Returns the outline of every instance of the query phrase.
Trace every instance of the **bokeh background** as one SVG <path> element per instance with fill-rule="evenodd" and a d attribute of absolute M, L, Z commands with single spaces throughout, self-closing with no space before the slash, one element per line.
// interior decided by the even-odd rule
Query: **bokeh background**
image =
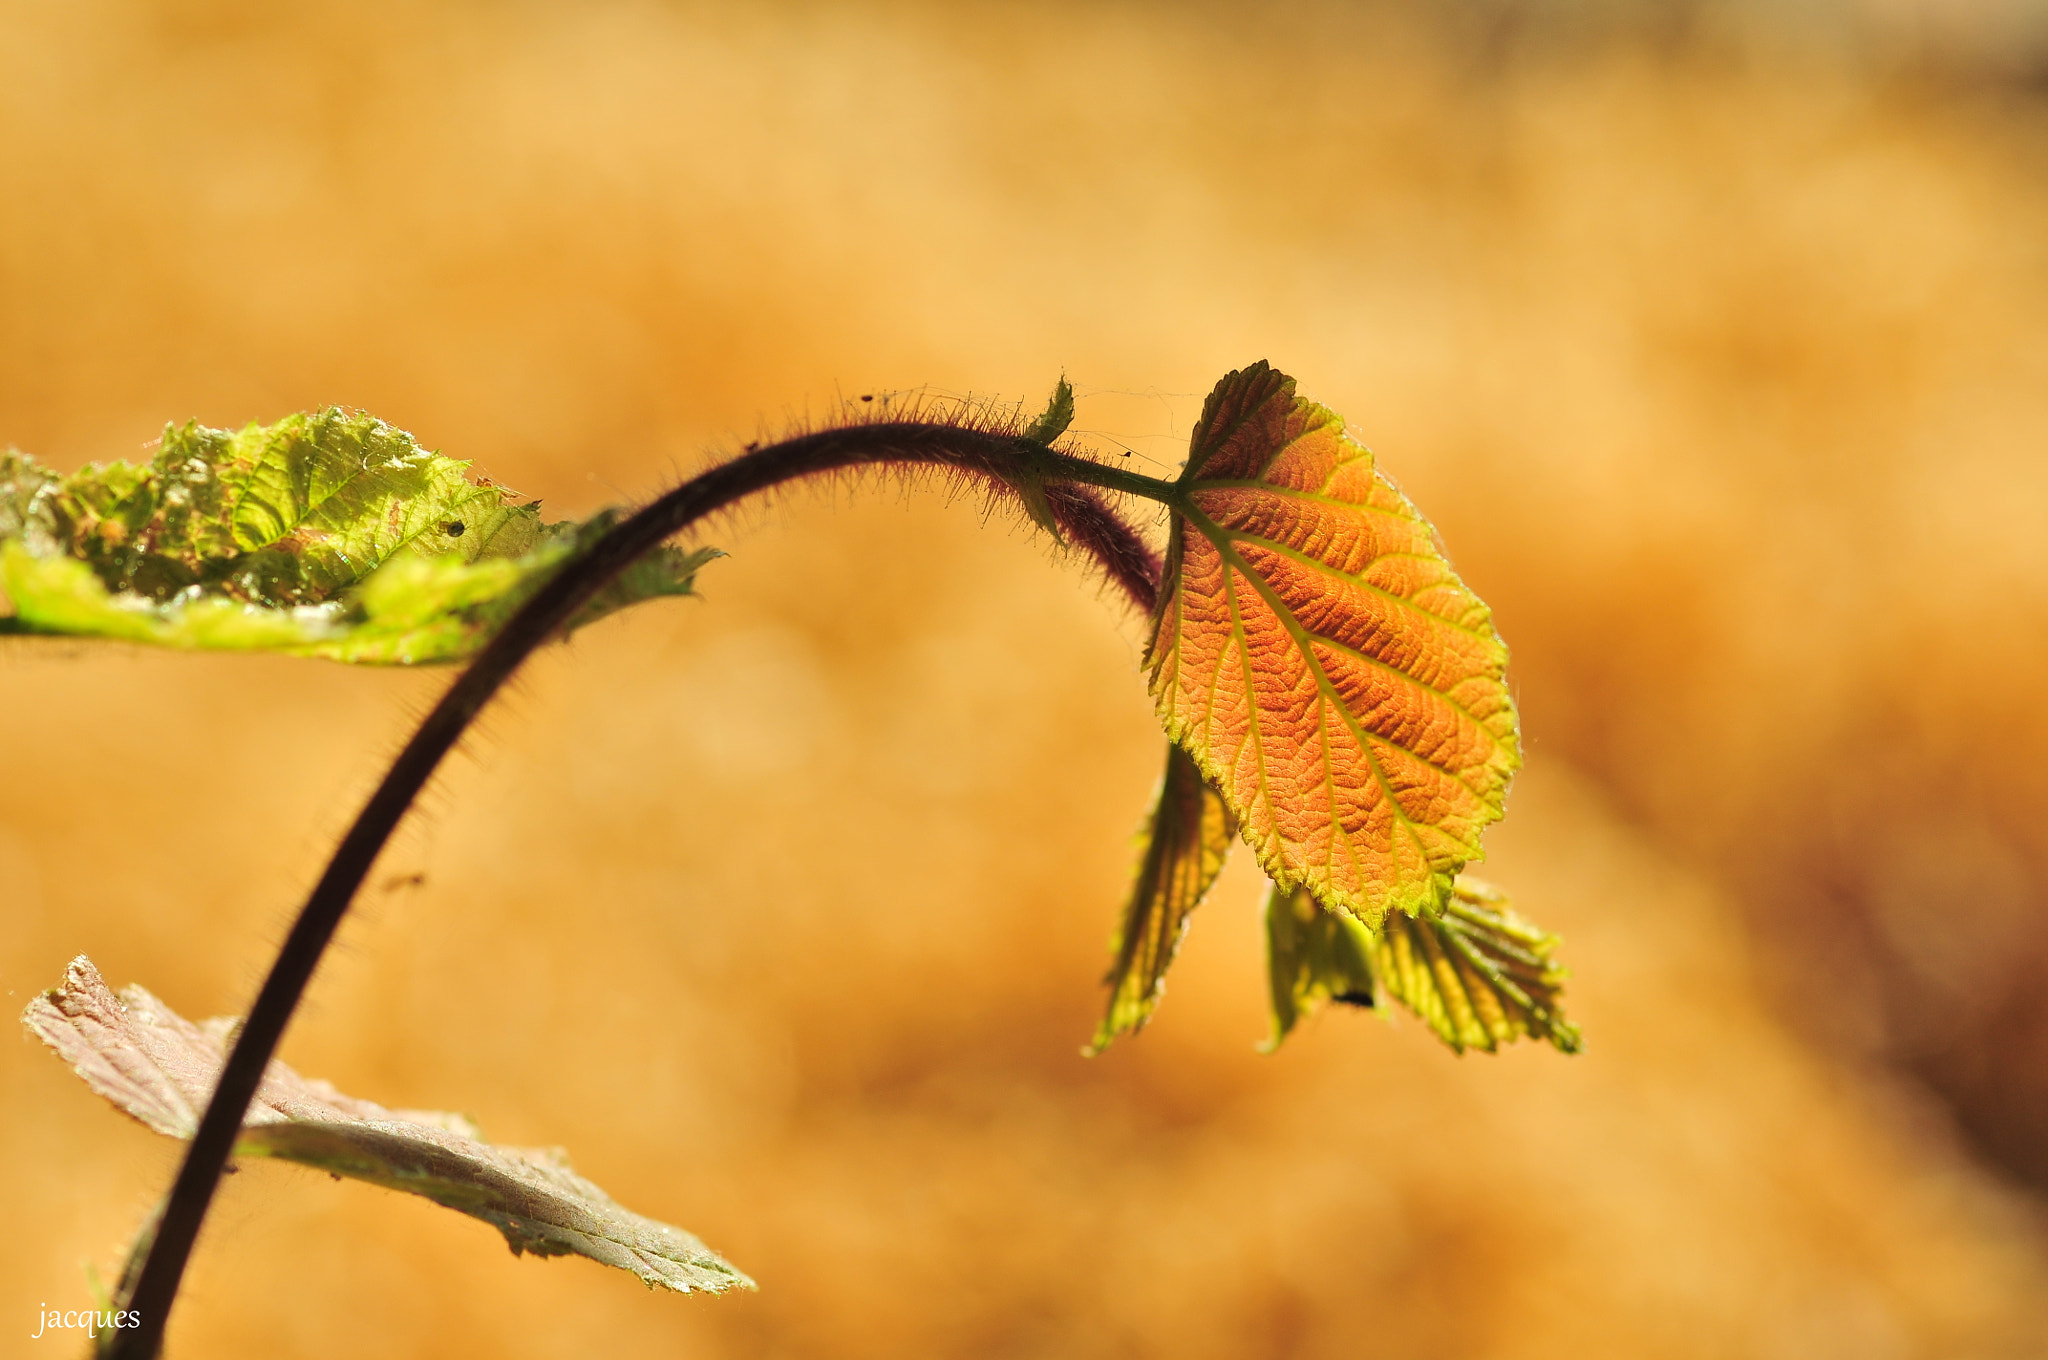
<path fill-rule="evenodd" d="M 1161 744 L 1137 675 L 1138 622 L 1012 518 L 889 485 L 790 495 L 717 524 L 702 600 L 658 604 L 592 629 L 533 665 L 389 854 L 285 1044 L 288 1061 L 385 1104 L 466 1110 L 499 1142 L 558 1145 L 627 1205 L 692 1228 L 763 1282 L 759 1295 L 677 1299 L 581 1261 L 512 1260 L 488 1227 L 369 1187 L 257 1164 L 228 1183 L 171 1329 L 176 1356 L 2022 1357 L 2048 1354 L 2048 706 L 2048 8 L 2034 0 L 1077 4 L 0 0 L 0 438 L 61 467 L 141 453 L 167 419 L 233 425 L 333 402 L 365 407 L 566 514 L 647 496 L 708 459 L 863 392 L 918 389 L 1036 402 L 1064 369 L 1090 440 L 1169 470 L 1214 378 L 1264 356 L 1345 414 L 1441 530 L 1513 647 L 1530 761 L 1484 871 L 1566 941 L 1587 1053 L 1452 1057 L 1415 1024 L 1328 1014 L 1265 1058 L 1255 873 L 1241 855 L 1197 923 L 1152 1029 L 1096 1061 L 1078 1057 Z M 193 1016 L 240 1011 L 326 848 L 447 675 L 16 642 L 0 650 L 0 989 L 17 1009 L 80 951 Z M 0 1355 L 50 1355 L 36 1312 L 89 1305 L 84 1262 L 108 1270 L 170 1174 L 176 1148 L 111 1111 L 29 1039 L 0 1046 Z"/>

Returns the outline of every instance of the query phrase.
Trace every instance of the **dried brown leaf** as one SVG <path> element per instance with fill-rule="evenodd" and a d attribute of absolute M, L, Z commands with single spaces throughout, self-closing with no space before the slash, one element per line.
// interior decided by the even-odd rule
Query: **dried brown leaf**
<path fill-rule="evenodd" d="M 515 1254 L 579 1255 L 635 1274 L 649 1286 L 684 1292 L 753 1288 L 752 1281 L 687 1232 L 628 1211 L 572 1170 L 560 1149 L 508 1149 L 483 1142 L 471 1121 L 450 1113 L 390 1109 L 342 1094 L 325 1081 L 303 1077 L 280 1062 L 272 1063 L 247 1116 L 236 1150 L 240 1155 L 276 1157 L 427 1198 L 498 1227 Z M 150 1128 L 176 1138 L 191 1138 L 219 1072 L 234 1019 L 188 1022 L 139 985 L 114 994 L 85 955 L 71 961 L 62 986 L 34 998 L 22 1021 L 103 1097 Z"/>

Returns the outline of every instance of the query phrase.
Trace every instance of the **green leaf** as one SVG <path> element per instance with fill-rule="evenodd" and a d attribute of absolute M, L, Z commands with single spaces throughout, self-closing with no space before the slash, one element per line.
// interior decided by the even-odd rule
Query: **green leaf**
<path fill-rule="evenodd" d="M 1057 382 L 1047 407 L 1020 436 L 1027 443 L 1044 446 L 1059 438 L 1071 424 L 1075 413 L 1073 388 L 1063 374 Z M 1051 507 L 1044 477 L 1036 471 L 1026 468 L 1010 479 L 1011 487 L 1017 494 L 1029 518 L 1057 541 L 1064 542 L 1064 537 Z"/>
<path fill-rule="evenodd" d="M 1563 1052 L 1577 1052 L 1582 1044 L 1579 1030 L 1564 1019 L 1560 1005 L 1566 973 L 1551 956 L 1560 940 L 1514 914 L 1501 891 L 1471 877 L 1460 877 L 1439 918 L 1389 917 L 1370 948 L 1375 973 L 1385 991 L 1404 1003 L 1456 1050 L 1473 1047 L 1491 1051 L 1524 1035 L 1547 1040 Z"/>
<path fill-rule="evenodd" d="M 650 1287 L 688 1293 L 755 1287 L 752 1281 L 687 1232 L 630 1212 L 572 1170 L 561 1151 L 503 1148 L 483 1142 L 471 1122 L 456 1114 L 390 1109 L 345 1095 L 273 1061 L 235 1145 L 238 1155 L 275 1157 L 416 1195 L 489 1223 L 502 1233 L 514 1254 L 579 1255 L 633 1273 Z M 182 1140 L 192 1137 L 223 1060 L 226 1037 L 237 1022 L 220 1018 L 193 1025 L 138 985 L 113 994 L 89 960 L 80 955 L 69 965 L 63 985 L 31 1001 L 22 1022 L 65 1060 L 94 1091 L 154 1130 Z"/>
<path fill-rule="evenodd" d="M 1478 880 L 1461 875 L 1439 916 L 1418 918 L 1389 913 L 1377 931 L 1321 908 L 1307 889 L 1269 889 L 1266 905 L 1274 1029 L 1266 1048 L 1273 1049 L 1297 1023 L 1329 999 L 1370 1006 L 1379 993 L 1402 1002 L 1457 1052 L 1469 1047 L 1492 1051 L 1524 1035 L 1546 1040 L 1565 1053 L 1580 1051 L 1581 1032 L 1564 1018 L 1560 1003 L 1566 972 L 1551 958 L 1559 939 L 1516 916 L 1502 892 Z"/>
<path fill-rule="evenodd" d="M 1368 1008 L 1375 1004 L 1375 989 L 1369 954 L 1372 932 L 1349 917 L 1324 910 L 1306 888 L 1285 889 L 1269 882 L 1264 905 L 1272 1031 L 1262 1050 L 1272 1053 L 1300 1021 L 1331 1001 Z"/>
<path fill-rule="evenodd" d="M 1023 434 L 1023 438 L 1042 445 L 1049 445 L 1065 433 L 1075 417 L 1074 389 L 1064 373 L 1058 380 L 1046 409 Z"/>
<path fill-rule="evenodd" d="M 123 639 L 178 647 L 265 650 L 363 663 L 416 664 L 459 661 L 473 654 L 544 578 L 601 534 L 613 518 L 545 524 L 537 503 L 513 504 L 499 486 L 466 477 L 467 464 L 424 450 L 409 435 L 367 415 L 331 409 L 231 432 L 191 424 L 169 427 L 149 465 L 95 464 L 62 478 L 19 453 L 0 455 L 0 589 L 12 611 L 4 631 Z M 689 593 L 695 572 L 715 552 L 663 548 L 643 559 L 575 620 L 577 627 L 641 599 Z"/>
<path fill-rule="evenodd" d="M 1191 757 L 1171 744 L 1157 802 L 1143 837 L 1144 852 L 1113 948 L 1115 960 L 1105 980 L 1112 990 L 1107 1013 L 1086 1052 L 1099 1053 L 1118 1035 L 1133 1034 L 1146 1024 L 1164 992 L 1164 977 L 1184 935 L 1190 914 L 1207 893 L 1221 870 L 1236 831 L 1235 821 L 1219 795 L 1204 782 Z"/>

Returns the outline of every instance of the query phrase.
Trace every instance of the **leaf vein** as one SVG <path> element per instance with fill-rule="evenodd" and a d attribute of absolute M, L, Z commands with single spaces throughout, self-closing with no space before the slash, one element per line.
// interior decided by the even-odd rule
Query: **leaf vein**
<path fill-rule="evenodd" d="M 1348 652 L 1353 650 L 1313 632 L 1301 624 L 1291 609 L 1250 565 L 1230 547 L 1212 536 L 1212 541 L 1228 564 L 1233 564 L 1253 582 L 1254 588 L 1274 611 L 1282 625 L 1294 638 L 1320 689 L 1344 717 L 1381 784 L 1401 821 L 1412 828 L 1414 824 L 1394 798 L 1390 784 L 1371 749 L 1369 737 L 1383 740 L 1450 778 L 1481 802 L 1487 803 L 1486 795 L 1476 788 L 1458 771 L 1444 767 L 1393 738 L 1368 732 L 1346 706 L 1308 640 L 1313 636 Z M 1465 711 L 1446 694 L 1384 662 L 1359 654 L 1368 660 L 1412 681 L 1460 711 Z M 1212 527 L 1219 533 L 1224 532 L 1196 510 L 1190 514 L 1207 535 Z M 1415 845 L 1427 855 L 1418 835 Z M 1486 727 L 1474 718 L 1483 731 Z"/>

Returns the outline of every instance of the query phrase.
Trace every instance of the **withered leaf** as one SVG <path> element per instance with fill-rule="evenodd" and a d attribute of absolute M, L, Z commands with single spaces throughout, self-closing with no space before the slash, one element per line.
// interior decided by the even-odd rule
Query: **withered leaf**
<path fill-rule="evenodd" d="M 273 1062 L 248 1114 L 236 1151 L 243 1156 L 271 1156 L 423 1197 L 496 1226 L 514 1251 L 546 1256 L 576 1254 L 632 1273 L 652 1288 L 715 1293 L 754 1286 L 751 1280 L 687 1232 L 628 1211 L 571 1169 L 562 1151 L 503 1148 L 483 1142 L 473 1124 L 458 1114 L 392 1109 L 341 1094 L 324 1081 L 302 1077 L 280 1062 Z M 89 959 L 81 955 L 68 966 L 63 985 L 36 997 L 24 1011 L 23 1023 L 70 1064 L 92 1089 L 147 1126 L 175 1138 L 191 1138 L 222 1064 L 226 1040 L 237 1021 L 219 1018 L 195 1024 L 180 1017 L 139 985 L 113 994 Z"/>

